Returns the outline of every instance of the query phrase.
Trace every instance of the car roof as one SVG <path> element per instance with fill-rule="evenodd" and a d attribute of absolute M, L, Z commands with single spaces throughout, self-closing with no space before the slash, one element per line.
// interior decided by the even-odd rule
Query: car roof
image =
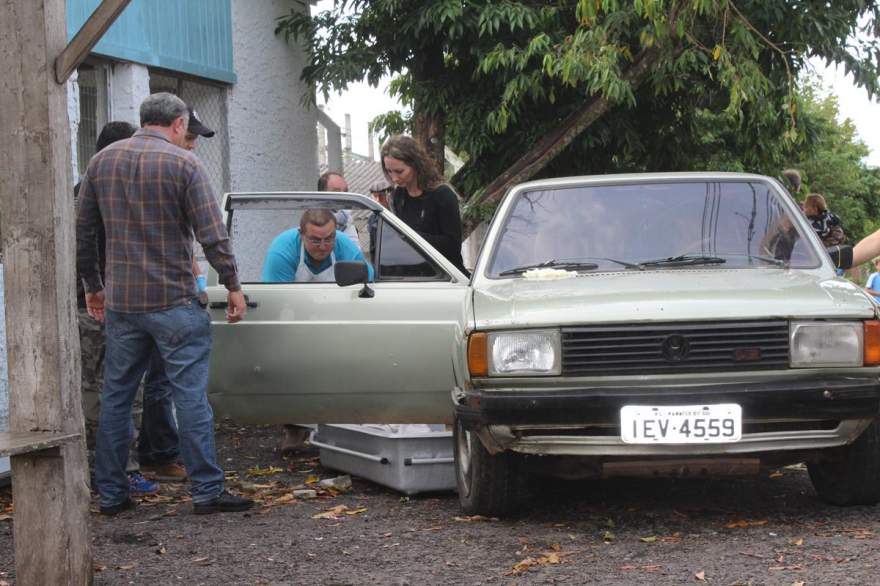
<path fill-rule="evenodd" d="M 648 173 L 613 174 L 562 177 L 541 179 L 517 184 L 513 189 L 522 190 L 529 190 L 577 186 L 600 185 L 611 185 L 641 183 L 658 183 L 706 181 L 759 181 L 763 182 L 772 181 L 772 178 L 763 175 L 748 173 L 720 172 L 654 172 Z"/>
<path fill-rule="evenodd" d="M 358 208 L 382 211 L 383 207 L 371 198 L 360 194 L 343 192 L 301 191 L 277 191 L 273 192 L 231 192 L 224 194 L 225 202 L 224 209 L 229 210 L 235 202 L 272 201 L 293 200 L 305 202 L 328 201 L 339 202 L 343 208 L 348 204 L 354 205 Z"/>

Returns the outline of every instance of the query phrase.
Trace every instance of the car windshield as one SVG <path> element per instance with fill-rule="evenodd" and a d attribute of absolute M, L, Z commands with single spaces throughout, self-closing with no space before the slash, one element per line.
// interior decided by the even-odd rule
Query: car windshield
<path fill-rule="evenodd" d="M 697 181 L 691 182 L 616 185 L 561 188 L 520 193 L 506 218 L 490 261 L 489 277 L 515 278 L 535 267 L 577 267 L 578 272 L 607 271 L 745 268 L 764 269 L 777 267 L 816 268 L 820 262 L 810 240 L 806 239 L 777 193 L 766 183 L 755 181 Z"/>

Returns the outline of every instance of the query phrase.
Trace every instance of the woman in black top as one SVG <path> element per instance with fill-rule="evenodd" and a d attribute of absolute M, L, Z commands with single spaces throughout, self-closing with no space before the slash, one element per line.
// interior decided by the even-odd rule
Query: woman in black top
<path fill-rule="evenodd" d="M 457 194 L 446 184 L 425 150 L 411 136 L 397 135 L 388 139 L 381 149 L 383 169 L 392 183 L 396 186 L 392 194 L 392 205 L 395 212 L 404 222 L 416 231 L 458 268 L 467 274 L 463 264 L 461 253 L 462 228 Z"/>

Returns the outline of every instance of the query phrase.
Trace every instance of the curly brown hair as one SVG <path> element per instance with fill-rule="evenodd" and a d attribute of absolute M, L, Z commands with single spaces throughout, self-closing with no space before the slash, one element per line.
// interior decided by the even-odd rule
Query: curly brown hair
<path fill-rule="evenodd" d="M 416 176 L 418 187 L 423 190 L 433 189 L 444 183 L 444 179 L 433 161 L 422 146 L 410 136 L 402 135 L 393 135 L 382 145 L 381 152 L 382 168 L 388 178 L 389 174 L 384 161 L 385 157 L 397 159 L 413 168 Z"/>

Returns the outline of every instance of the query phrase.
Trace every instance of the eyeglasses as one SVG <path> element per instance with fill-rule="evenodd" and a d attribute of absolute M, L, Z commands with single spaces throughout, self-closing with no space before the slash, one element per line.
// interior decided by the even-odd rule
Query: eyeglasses
<path fill-rule="evenodd" d="M 332 235 L 325 238 L 321 238 L 307 237 L 306 239 L 310 244 L 314 246 L 329 245 L 333 244 L 335 240 L 335 234 Z"/>

